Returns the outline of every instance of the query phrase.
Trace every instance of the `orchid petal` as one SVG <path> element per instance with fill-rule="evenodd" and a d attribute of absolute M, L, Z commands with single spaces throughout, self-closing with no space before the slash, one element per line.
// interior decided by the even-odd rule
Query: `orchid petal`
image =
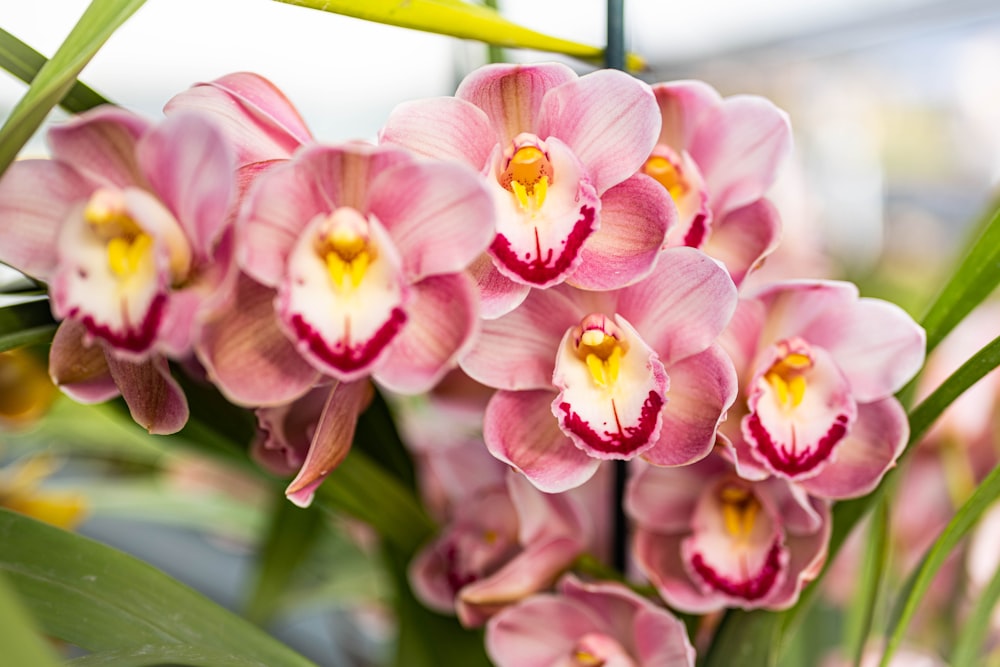
<path fill-rule="evenodd" d="M 747 275 L 760 265 L 766 256 L 777 248 L 781 233 L 781 221 L 775 207 L 766 199 L 762 198 L 738 209 L 729 212 L 714 221 L 712 233 L 704 247 L 707 253 L 725 264 L 735 284 L 739 286 Z"/>
<path fill-rule="evenodd" d="M 623 290 L 620 294 L 617 311 L 629 320 L 659 354 L 666 368 L 685 357 L 706 349 L 724 329 L 735 309 L 737 301 L 736 289 L 728 274 L 704 253 L 691 248 L 680 247 L 664 249 L 653 272 L 644 280 Z"/>
<path fill-rule="evenodd" d="M 64 320 L 54 334 L 50 351 L 49 372 L 54 384 L 75 401 L 86 404 L 99 403 L 118 396 L 120 392 L 109 370 L 103 346 L 99 344 L 85 345 L 84 340 L 88 335 L 83 324 L 72 320 Z"/>
<path fill-rule="evenodd" d="M 726 606 L 726 601 L 719 593 L 705 592 L 688 576 L 685 562 L 681 554 L 681 544 L 684 534 L 662 534 L 640 528 L 635 533 L 632 552 L 640 569 L 655 587 L 662 598 L 673 608 L 692 614 L 704 614 L 719 610 Z"/>
<path fill-rule="evenodd" d="M 463 270 L 488 247 L 494 236 L 493 202 L 477 173 L 460 166 L 446 163 L 408 163 L 381 172 L 373 181 L 368 194 L 368 211 L 377 217 L 387 229 L 403 259 L 403 269 L 408 280 L 415 282 L 428 275 L 459 272 Z"/>
<path fill-rule="evenodd" d="M 60 227 L 78 206 L 78 202 L 86 199 L 92 187 L 74 171 L 61 163 L 49 160 L 24 160 L 13 163 L 0 179 L 0 237 L 4 238 L 0 251 L 0 261 L 42 280 L 49 280 L 57 265 L 57 257 L 54 252 Z"/>
<path fill-rule="evenodd" d="M 397 105 L 390 114 L 379 135 L 380 144 L 393 144 L 403 146 L 419 155 L 434 159 L 451 159 L 462 163 L 478 171 L 482 170 L 497 142 L 496 133 L 484 111 L 468 101 L 451 97 L 410 101 Z"/>
<path fill-rule="evenodd" d="M 586 290 L 605 290 L 616 289 L 634 283 L 648 275 L 653 269 L 667 232 L 677 221 L 677 212 L 666 190 L 653 180 L 643 175 L 635 175 L 605 192 L 601 199 L 600 227 L 588 237 L 581 250 L 581 263 L 568 279 L 568 283 Z"/>
<path fill-rule="evenodd" d="M 691 466 L 682 468 L 661 468 L 643 464 L 634 465 L 635 472 L 629 479 L 624 503 L 628 515 L 632 520 L 646 529 L 663 533 L 683 532 L 687 530 L 698 499 L 702 492 L 707 480 L 726 471 L 724 461 L 718 457 L 708 457 Z"/>
<path fill-rule="evenodd" d="M 835 460 L 814 477 L 800 482 L 801 486 L 812 495 L 823 498 L 840 499 L 859 497 L 873 491 L 888 470 L 892 468 L 906 445 L 909 430 L 904 410 L 895 398 L 890 397 L 879 401 L 859 405 L 857 419 L 837 450 Z"/>
<path fill-rule="evenodd" d="M 537 134 L 542 137 L 557 137 L 569 146 L 578 159 L 583 163 L 598 195 L 629 178 L 639 170 L 655 146 L 661 123 L 656 101 L 648 85 L 619 70 L 600 70 L 563 84 L 547 92 L 542 104 Z"/>
<path fill-rule="evenodd" d="M 491 453 L 497 458 L 513 466 L 527 477 L 540 490 L 550 493 L 558 493 L 581 485 L 593 476 L 600 463 L 576 447 L 560 430 L 549 408 L 554 392 L 544 391 L 498 391 L 488 404 L 484 418 L 484 440 Z"/>
<path fill-rule="evenodd" d="M 301 469 L 286 489 L 287 498 L 300 507 L 310 506 L 316 490 L 329 473 L 340 464 L 349 452 L 360 413 L 371 397 L 371 386 L 367 379 L 355 382 L 340 382 L 331 389 L 311 442 L 308 453 Z"/>
<path fill-rule="evenodd" d="M 802 334 L 812 343 L 827 349 L 850 381 L 852 392 L 859 402 L 867 402 L 883 398 L 896 392 L 920 370 L 925 357 L 925 332 L 908 314 L 895 304 L 875 299 L 862 298 L 848 309 L 832 310 Z"/>
<path fill-rule="evenodd" d="M 185 426 L 189 415 L 187 400 L 177 381 L 171 376 L 166 357 L 154 356 L 145 361 L 137 363 L 118 359 L 111 355 L 107 355 L 108 367 L 113 378 L 127 404 L 134 421 L 152 434 L 165 435 L 175 433 Z"/>
<path fill-rule="evenodd" d="M 552 595 L 537 595 L 515 606 L 502 611 L 490 621 L 486 636 L 486 647 L 491 660 L 499 667 L 552 667 L 568 656 L 572 656 L 579 638 L 591 633 L 601 632 L 603 628 L 593 612 L 581 604 L 569 599 Z"/>
<path fill-rule="evenodd" d="M 407 319 L 374 373 L 375 380 L 393 391 L 404 394 L 415 394 L 427 391 L 439 382 L 447 372 L 456 366 L 457 360 L 471 342 L 478 323 L 477 312 L 477 294 L 472 279 L 461 273 L 429 277 L 410 287 L 411 298 L 406 307 Z"/>
<path fill-rule="evenodd" d="M 660 112 L 662 124 L 658 143 L 664 143 L 679 153 L 687 150 L 705 112 L 721 104 L 723 99 L 716 90 L 702 81 L 689 80 L 657 84 L 652 86 Z"/>
<path fill-rule="evenodd" d="M 213 313 L 205 325 L 196 349 L 199 358 L 205 366 L 210 379 L 230 401 L 240 405 L 253 406 L 279 405 L 297 399 L 319 380 L 320 374 L 299 354 L 294 345 L 279 328 L 274 309 L 275 291 L 262 286 L 241 273 L 233 298 L 219 310 Z"/>
<path fill-rule="evenodd" d="M 483 624 L 501 609 L 534 593 L 549 587 L 559 575 L 570 566 L 583 549 L 582 544 L 572 537 L 559 537 L 528 544 L 523 551 L 492 575 L 463 587 L 456 602 L 456 609 L 459 619 L 465 627 L 475 627 Z"/>
<path fill-rule="evenodd" d="M 782 586 L 775 590 L 769 600 L 765 608 L 776 611 L 789 608 L 797 602 L 802 589 L 807 583 L 816 579 L 826 561 L 832 526 L 829 508 L 822 500 L 812 499 L 813 508 L 820 518 L 820 525 L 816 530 L 802 534 L 787 534 L 785 540 L 790 556 L 788 567 L 789 576 L 785 580 Z"/>
<path fill-rule="evenodd" d="M 461 366 L 470 377 L 485 385 L 506 390 L 547 389 L 552 388 L 552 373 L 554 369 L 555 354 L 567 329 L 578 323 L 583 315 L 567 297 L 553 290 L 534 290 L 519 308 L 498 319 L 484 321 L 473 348 L 461 358 Z"/>
<path fill-rule="evenodd" d="M 97 184 L 119 188 L 142 184 L 144 180 L 136 160 L 135 147 L 141 136 L 152 128 L 151 122 L 127 110 L 110 106 L 103 106 L 79 115 L 60 125 L 54 126 L 47 134 L 54 158 L 71 166 L 79 173 Z"/>
<path fill-rule="evenodd" d="M 211 258 L 213 245 L 221 235 L 234 194 L 235 159 L 220 132 L 203 117 L 191 114 L 179 114 L 168 118 L 141 138 L 136 148 L 138 163 L 153 189 L 180 224 L 197 255 L 204 259 Z"/>
<path fill-rule="evenodd" d="M 265 468 L 279 475 L 292 475 L 300 469 L 308 453 L 312 438 L 331 390 L 328 384 L 312 388 L 294 401 L 271 407 L 261 407 L 254 410 L 257 420 L 258 434 L 251 447 L 251 456 Z"/>
<path fill-rule="evenodd" d="M 510 471 L 505 479 L 510 498 L 518 516 L 518 541 L 525 545 L 567 537 L 572 539 L 577 544 L 577 551 L 581 551 L 588 540 L 588 531 L 587 526 L 576 505 L 564 494 L 548 494 L 540 492 L 523 476 Z"/>
<path fill-rule="evenodd" d="M 497 270 L 491 257 L 484 253 L 477 257 L 469 266 L 469 272 L 476 282 L 480 293 L 480 317 L 487 320 L 496 319 L 514 310 L 525 300 L 531 290 L 530 286 L 512 281 L 506 277 Z"/>
<path fill-rule="evenodd" d="M 779 340 L 798 336 L 812 342 L 814 334 L 822 334 L 821 329 L 829 325 L 829 316 L 848 313 L 859 300 L 858 287 L 851 282 L 828 280 L 789 280 L 764 285 L 750 292 L 745 296 L 763 302 L 767 319 L 761 334 L 761 341 L 766 345 Z"/>
<path fill-rule="evenodd" d="M 500 64 L 481 67 L 464 78 L 454 95 L 459 99 L 470 102 L 484 111 L 493 126 L 495 134 L 493 143 L 505 146 L 520 132 L 535 132 L 539 119 L 539 111 L 546 93 L 553 88 L 577 78 L 576 74 L 565 65 L 558 63 L 545 63 L 530 65 L 514 65 Z"/>
<path fill-rule="evenodd" d="M 739 95 L 728 98 L 702 116 L 688 149 L 704 175 L 714 211 L 724 212 L 740 207 L 762 197 L 775 180 L 780 164 L 791 152 L 792 142 L 790 123 L 787 114 L 768 100 L 759 96 Z"/>
<path fill-rule="evenodd" d="M 687 465 L 708 455 L 715 445 L 717 430 L 737 396 L 737 378 L 732 363 L 719 346 L 714 344 L 703 352 L 688 357 L 669 367 L 670 386 L 667 405 L 663 412 L 663 425 L 660 438 L 654 447 L 644 453 L 643 458 L 653 464 L 663 466 Z"/>

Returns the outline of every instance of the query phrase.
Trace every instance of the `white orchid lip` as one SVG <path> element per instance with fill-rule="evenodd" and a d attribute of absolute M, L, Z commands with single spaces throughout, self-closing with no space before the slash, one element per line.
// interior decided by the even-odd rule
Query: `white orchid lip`
<path fill-rule="evenodd" d="M 191 249 L 179 225 L 170 212 L 150 194 L 137 188 L 130 187 L 125 189 L 101 188 L 93 192 L 85 204 L 67 222 L 59 239 L 59 251 L 66 267 L 58 276 L 53 291 L 53 301 L 60 316 L 79 320 L 91 336 L 104 340 L 114 349 L 126 355 L 144 355 L 156 340 L 166 306 L 169 288 L 184 283 L 191 270 Z"/>
<path fill-rule="evenodd" d="M 678 209 L 680 224 L 675 234 L 683 233 L 683 244 L 691 247 L 700 248 L 710 236 L 712 217 L 708 203 L 708 195 L 698 166 L 687 152 L 678 153 L 665 144 L 658 144 L 642 167 L 642 172 L 655 180 L 667 190 Z"/>
<path fill-rule="evenodd" d="M 354 208 L 341 207 L 331 213 L 317 215 L 308 225 L 289 257 L 289 273 L 279 292 L 280 310 L 284 321 L 306 355 L 319 369 L 345 381 L 352 381 L 366 375 L 408 320 L 403 306 L 407 291 L 403 278 L 400 259 L 387 233 L 373 216 L 366 218 Z"/>
<path fill-rule="evenodd" d="M 844 438 L 857 415 L 857 406 L 850 393 L 850 385 L 828 353 L 821 348 L 811 347 L 799 337 L 780 341 L 769 350 L 753 382 L 749 401 L 751 412 L 744 419 L 744 432 L 757 458 L 773 473 L 790 478 L 804 478 L 816 476 L 834 457 L 836 445 Z"/>
<path fill-rule="evenodd" d="M 600 200 L 586 176 L 586 170 L 565 144 L 554 138 L 544 141 L 529 132 L 517 136 L 502 154 L 497 148 L 489 170 L 497 184 L 494 195 L 497 217 L 497 234 L 490 248 L 498 270 L 513 281 L 542 288 L 562 282 L 582 261 L 580 253 L 586 239 L 597 229 Z"/>
<path fill-rule="evenodd" d="M 629 459 L 647 450 L 657 442 L 662 423 L 662 409 L 666 402 L 668 379 L 663 366 L 654 352 L 624 318 L 617 315 L 612 319 L 602 314 L 592 313 L 583 318 L 580 324 L 567 330 L 558 352 L 552 381 L 561 391 L 551 405 L 562 429 L 578 447 L 594 457 L 608 459 Z"/>
<path fill-rule="evenodd" d="M 764 599 L 779 586 L 785 574 L 789 556 L 782 544 L 782 532 L 778 523 L 748 482 L 733 477 L 726 478 L 706 491 L 699 501 L 693 520 L 694 533 L 683 542 L 685 561 L 694 579 L 707 593 L 716 592 L 737 600 L 752 602 Z"/>

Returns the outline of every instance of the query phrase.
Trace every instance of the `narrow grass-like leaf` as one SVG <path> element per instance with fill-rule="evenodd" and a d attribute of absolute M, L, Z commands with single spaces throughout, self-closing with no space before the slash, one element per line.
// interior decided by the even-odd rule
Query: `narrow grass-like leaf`
<path fill-rule="evenodd" d="M 165 665 L 180 667 L 268 667 L 263 663 L 254 659 L 205 647 L 196 647 L 173 644 L 149 645 L 141 647 L 104 651 L 69 661 L 65 667 L 159 667 Z"/>
<path fill-rule="evenodd" d="M 970 248 L 963 252 L 960 265 L 932 304 L 922 322 L 927 334 L 927 349 L 932 351 L 944 337 L 1000 284 L 1000 209 L 997 209 Z"/>
<path fill-rule="evenodd" d="M 597 64 L 603 63 L 603 49 L 542 34 L 506 20 L 495 9 L 456 0 L 368 0 L 361 2 L 350 0 L 277 0 L 284 3 L 321 10 L 375 22 L 478 41 L 505 48 L 521 48 L 560 53 Z M 627 54 L 626 67 L 634 71 L 642 69 L 646 65 L 640 56 Z"/>
<path fill-rule="evenodd" d="M 6 576 L 0 574 L 0 644 L 3 648 L 5 664 L 16 665 L 29 665 L 33 667 L 59 667 L 60 662 L 47 643 L 41 636 L 28 611 L 8 582 Z"/>
<path fill-rule="evenodd" d="M 951 667 L 978 667 L 983 664 L 982 656 L 984 641 L 990 628 L 991 620 L 997 604 L 1000 600 L 1000 568 L 997 568 L 991 580 L 987 586 L 980 594 L 971 613 L 961 621 L 959 633 L 950 662 Z"/>
<path fill-rule="evenodd" d="M 989 506 L 1000 497 L 1000 465 L 989 474 L 960 508 L 928 551 L 918 569 L 912 574 L 904 588 L 905 594 L 898 602 L 897 613 L 891 624 L 886 647 L 880 666 L 886 667 L 901 643 L 908 625 L 918 608 L 938 571 L 950 553 L 968 533 Z"/>
<path fill-rule="evenodd" d="M 145 0 L 93 0 L 78 22 L 50 60 L 40 69 L 26 93 L 18 103 L 0 130 L 0 174 L 12 162 L 21 148 L 34 133 L 50 110 L 62 100 L 72 87 L 78 74 L 116 29 L 143 4 Z"/>
<path fill-rule="evenodd" d="M 0 28 L 0 67 L 7 71 L 27 84 L 31 82 L 47 61 L 44 56 L 8 32 Z M 66 95 L 58 102 L 62 108 L 71 113 L 78 113 L 109 102 L 105 98 L 83 83 L 74 82 Z"/>
<path fill-rule="evenodd" d="M 95 652 L 169 644 L 204 648 L 269 667 L 305 667 L 313 664 L 254 626 L 152 567 L 128 555 L 81 536 L 58 529 L 6 510 L 0 510 L 0 570 L 7 576 L 47 634 Z"/>
<path fill-rule="evenodd" d="M 863 656 L 873 624 L 876 608 L 880 599 L 883 586 L 883 579 L 888 561 L 889 549 L 889 514 L 887 505 L 883 496 L 872 515 L 872 520 L 868 527 L 868 534 L 862 564 L 858 589 L 855 594 L 855 600 L 847 616 L 846 641 L 847 655 L 853 656 L 855 666 L 861 665 Z"/>
<path fill-rule="evenodd" d="M 752 665 L 756 667 L 774 667 L 778 662 L 783 634 L 780 614 L 764 610 L 747 611 L 736 609 L 730 609 L 723 618 L 703 659 L 699 664 L 702 667 L 729 667 L 733 665 Z"/>
<path fill-rule="evenodd" d="M 257 568 L 248 599 L 244 615 L 250 620 L 263 626 L 276 611 L 283 592 L 287 587 L 295 571 L 309 553 L 323 527 L 323 515 L 317 507 L 299 508 L 281 495 L 274 500 L 270 523 L 261 545 L 257 551 Z"/>
<path fill-rule="evenodd" d="M 47 300 L 40 299 L 7 306 L 0 308 L 0 352 L 24 346 L 50 342 L 57 326 L 51 314 Z"/>

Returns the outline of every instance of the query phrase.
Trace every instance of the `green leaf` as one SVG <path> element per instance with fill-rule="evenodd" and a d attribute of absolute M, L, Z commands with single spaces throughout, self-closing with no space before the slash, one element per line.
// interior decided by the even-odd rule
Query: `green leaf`
<path fill-rule="evenodd" d="M 48 302 L 45 298 L 2 307 L 0 307 L 0 352 L 24 346 L 44 343 L 48 343 L 51 339 L 57 326 L 51 314 Z"/>
<path fill-rule="evenodd" d="M 880 666 L 886 667 L 902 641 L 909 623 L 919 606 L 939 569 L 951 552 L 968 533 L 988 507 L 1000 496 L 1000 466 L 996 466 L 976 489 L 968 500 L 962 505 L 926 554 L 919 568 L 912 574 L 904 588 L 905 594 L 898 601 L 896 617 L 890 626 L 889 639 Z"/>
<path fill-rule="evenodd" d="M 263 663 L 251 658 L 200 646 L 196 647 L 173 644 L 152 645 L 99 652 L 67 662 L 65 667 L 155 667 L 165 665 L 191 667 L 265 667 Z"/>
<path fill-rule="evenodd" d="M 731 609 L 724 616 L 700 667 L 729 667 L 733 665 L 752 665 L 756 667 L 775 667 L 779 658 L 783 629 L 780 623 L 781 615 L 763 610 L 748 611 Z"/>
<path fill-rule="evenodd" d="M 494 9 L 457 0 L 367 0 L 361 3 L 354 0 L 277 0 L 286 3 L 321 10 L 370 21 L 461 38 L 475 40 L 505 48 L 521 48 L 560 53 L 598 64 L 603 61 L 603 49 L 542 34 L 506 20 Z M 628 53 L 625 64 L 629 70 L 640 70 L 646 65 L 640 56 Z"/>
<path fill-rule="evenodd" d="M 60 663 L 56 656 L 43 638 L 38 634 L 38 628 L 8 582 L 6 576 L 0 575 L 0 646 L 3 646 L 4 660 L 11 665 L 30 665 L 34 667 L 59 667 Z"/>
<path fill-rule="evenodd" d="M 58 104 L 70 90 L 78 74 L 116 29 L 143 4 L 145 0 L 93 0 L 66 39 L 53 56 L 40 70 L 27 91 L 0 129 L 0 174 L 12 162 L 21 148 L 34 133 L 50 110 Z"/>
<path fill-rule="evenodd" d="M 989 295 L 1000 282 L 1000 208 L 993 215 L 974 243 L 963 252 L 961 264 L 944 287 L 928 311 L 922 323 L 927 333 L 927 348 L 929 352 L 967 315 Z"/>
<path fill-rule="evenodd" d="M 978 667 L 983 664 L 982 653 L 985 638 L 989 629 L 993 613 L 1000 598 L 1000 568 L 997 568 L 986 589 L 982 591 L 971 613 L 961 621 L 959 635 L 956 641 L 950 664 L 953 667 Z"/>
<path fill-rule="evenodd" d="M 7 71 L 29 85 L 47 61 L 44 56 L 8 32 L 0 28 L 0 67 Z M 65 96 L 59 103 L 62 108 L 71 113 L 78 113 L 100 105 L 110 103 L 106 99 L 87 86 L 79 82 L 75 82 Z"/>
<path fill-rule="evenodd" d="M 6 510 L 0 510 L 0 571 L 5 572 L 47 634 L 94 652 L 173 644 L 204 648 L 268 667 L 302 667 L 313 664 L 249 623 L 150 566 L 128 555 L 83 537 L 58 529 Z"/>
<path fill-rule="evenodd" d="M 323 527 L 323 514 L 315 507 L 301 508 L 290 502 L 282 494 L 274 500 L 270 523 L 261 548 L 257 552 L 257 569 L 246 607 L 245 617 L 260 625 L 265 624 L 275 613 L 278 603 L 297 569 L 315 543 Z"/>
<path fill-rule="evenodd" d="M 873 519 L 869 525 L 859 584 L 854 603 L 847 615 L 846 654 L 854 657 L 855 665 L 860 665 L 874 621 L 876 608 L 882 591 L 883 579 L 888 562 L 889 552 L 889 513 L 884 497 L 873 514 Z"/>

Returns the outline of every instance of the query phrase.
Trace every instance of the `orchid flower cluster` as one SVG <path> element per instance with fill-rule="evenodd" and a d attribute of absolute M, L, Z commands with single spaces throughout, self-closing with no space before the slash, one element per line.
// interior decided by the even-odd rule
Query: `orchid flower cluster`
<path fill-rule="evenodd" d="M 0 179 L 0 260 L 48 284 L 59 327 L 51 346 L 50 375 L 66 394 L 86 404 L 122 395 L 135 421 L 153 433 L 175 433 L 189 417 L 177 372 L 211 382 L 230 402 L 255 410 L 260 430 L 252 451 L 263 466 L 292 477 L 286 496 L 303 506 L 350 449 L 357 421 L 376 387 L 394 400 L 401 430 L 421 463 L 424 497 L 444 529 L 411 563 L 412 588 L 430 608 L 457 615 L 466 627 L 487 625 L 486 647 L 497 665 L 691 665 L 695 649 L 672 609 L 700 615 L 730 607 L 787 609 L 825 563 L 833 501 L 867 494 L 894 464 L 908 437 L 906 416 L 894 395 L 924 363 L 924 333 L 898 306 L 861 296 L 849 282 L 790 279 L 765 283 L 752 274 L 778 245 L 782 222 L 767 195 L 792 147 L 789 119 L 769 101 L 752 95 L 723 98 L 704 82 L 684 81 L 652 85 L 611 69 L 579 76 L 563 64 L 485 66 L 466 77 L 452 97 L 405 102 L 390 114 L 375 143 L 322 144 L 281 91 L 257 74 L 237 73 L 180 92 L 157 123 L 118 108 L 97 108 L 49 131 L 51 159 L 19 161 Z M 633 526 L 631 565 L 618 582 L 585 577 L 572 567 L 584 553 L 606 561 L 613 511 L 609 468 L 630 461 L 624 506 Z M 621 582 L 649 581 L 657 595 L 645 596 Z"/>

